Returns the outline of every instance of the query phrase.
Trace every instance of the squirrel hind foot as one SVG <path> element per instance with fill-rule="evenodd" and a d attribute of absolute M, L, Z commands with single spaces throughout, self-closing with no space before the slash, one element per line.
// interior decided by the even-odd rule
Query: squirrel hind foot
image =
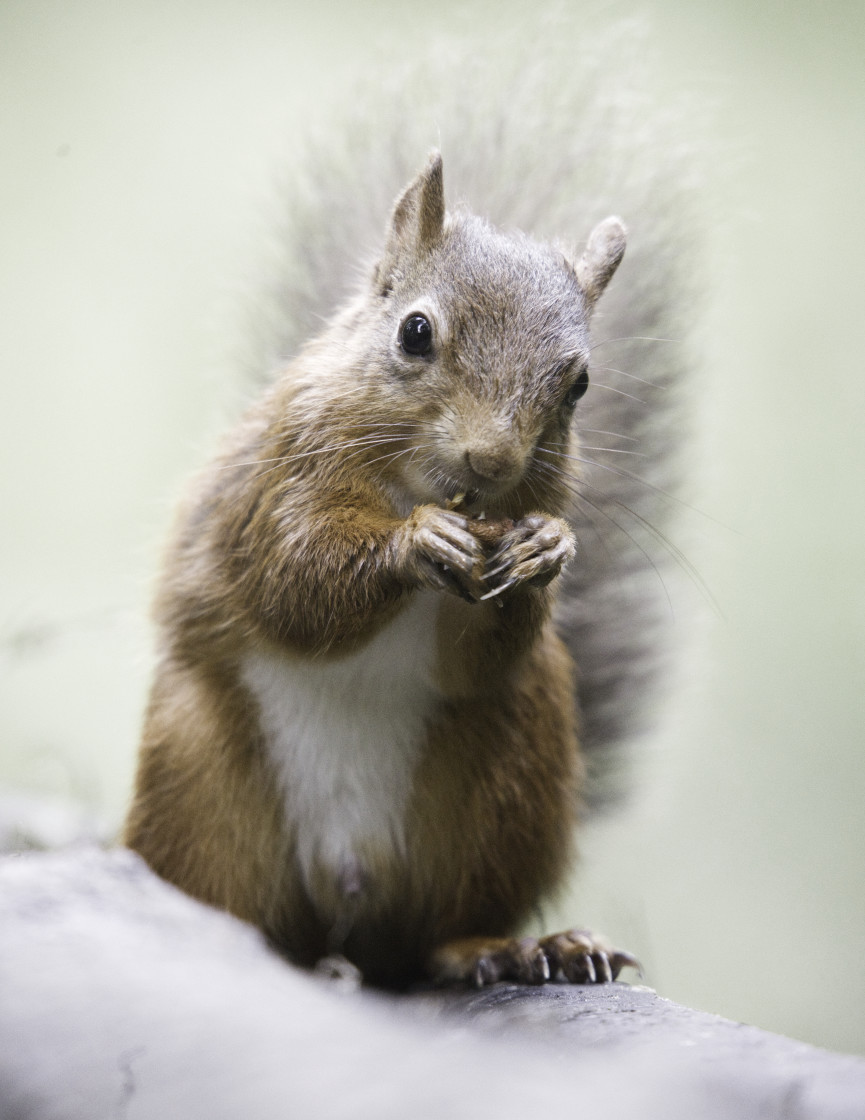
<path fill-rule="evenodd" d="M 433 982 L 441 986 L 464 984 L 480 988 L 502 981 L 530 985 L 558 982 L 589 984 L 614 982 L 624 967 L 634 968 L 642 975 L 639 961 L 630 953 L 613 946 L 604 938 L 579 928 L 539 938 L 494 938 L 474 937 L 450 941 L 434 952 L 431 962 L 431 973 Z"/>

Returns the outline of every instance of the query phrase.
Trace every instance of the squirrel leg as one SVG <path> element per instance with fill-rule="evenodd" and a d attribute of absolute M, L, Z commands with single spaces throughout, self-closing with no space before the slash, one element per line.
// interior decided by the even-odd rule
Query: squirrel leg
<path fill-rule="evenodd" d="M 502 536 L 497 547 L 487 561 L 483 574 L 483 579 L 486 589 L 482 599 L 491 599 L 519 585 L 543 587 L 557 576 L 576 551 L 575 540 L 568 526 L 563 520 L 539 514 L 532 514 L 520 520 Z"/>
<path fill-rule="evenodd" d="M 558 980 L 574 983 L 600 983 L 614 981 L 625 966 L 641 970 L 637 959 L 628 952 L 614 947 L 602 937 L 583 930 L 574 929 L 540 938 L 492 938 L 474 937 L 450 941 L 435 951 L 431 961 L 432 978 L 436 984 L 470 984 L 479 988 L 501 981 L 536 985 Z"/>

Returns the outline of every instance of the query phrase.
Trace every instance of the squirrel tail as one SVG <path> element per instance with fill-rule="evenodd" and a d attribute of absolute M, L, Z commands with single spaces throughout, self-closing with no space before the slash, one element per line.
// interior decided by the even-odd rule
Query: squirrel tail
<path fill-rule="evenodd" d="M 443 152 L 449 200 L 465 202 L 495 223 L 573 248 L 608 213 L 621 214 L 630 230 L 626 258 L 593 318 L 592 386 L 577 410 L 579 482 L 571 513 L 579 557 L 567 572 L 556 621 L 577 665 L 582 737 L 590 774 L 589 802 L 609 799 L 620 745 L 644 726 L 664 662 L 664 621 L 670 617 L 669 589 L 679 551 L 667 541 L 684 421 L 681 384 L 691 362 L 686 339 L 693 326 L 697 221 L 696 145 L 683 107 L 660 103 L 649 94 L 651 57 L 645 28 L 634 19 L 580 30 L 552 15 L 530 33 L 425 45 L 429 63 L 360 88 L 346 119 L 293 156 L 279 192 L 282 199 L 268 285 L 255 304 L 250 363 L 257 371 L 280 366 L 353 291 L 364 263 L 374 259 L 393 199 L 434 146 Z"/>

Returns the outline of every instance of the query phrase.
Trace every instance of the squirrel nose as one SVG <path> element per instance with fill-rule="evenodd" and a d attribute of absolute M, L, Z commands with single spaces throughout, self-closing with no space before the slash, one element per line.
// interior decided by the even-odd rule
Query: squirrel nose
<path fill-rule="evenodd" d="M 464 453 L 468 465 L 475 475 L 486 481 L 500 483 L 510 481 L 518 476 L 522 467 L 522 458 L 517 449 L 509 446 L 487 447 L 478 446 L 469 449 Z"/>

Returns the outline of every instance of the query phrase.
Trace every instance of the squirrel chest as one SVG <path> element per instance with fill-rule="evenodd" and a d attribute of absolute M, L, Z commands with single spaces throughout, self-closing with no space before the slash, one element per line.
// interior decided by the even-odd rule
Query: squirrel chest
<path fill-rule="evenodd" d="M 309 888 L 316 869 L 338 877 L 370 851 L 386 856 L 400 853 L 404 843 L 405 812 L 417 764 L 425 742 L 425 725 L 442 698 L 436 682 L 438 653 L 437 624 L 441 597 L 430 591 L 420 591 L 367 643 L 345 656 L 314 658 L 277 651 L 247 653 L 242 660 L 242 680 L 257 700 L 262 732 L 268 757 L 280 784 L 288 821 L 292 822 L 300 870 Z"/>

